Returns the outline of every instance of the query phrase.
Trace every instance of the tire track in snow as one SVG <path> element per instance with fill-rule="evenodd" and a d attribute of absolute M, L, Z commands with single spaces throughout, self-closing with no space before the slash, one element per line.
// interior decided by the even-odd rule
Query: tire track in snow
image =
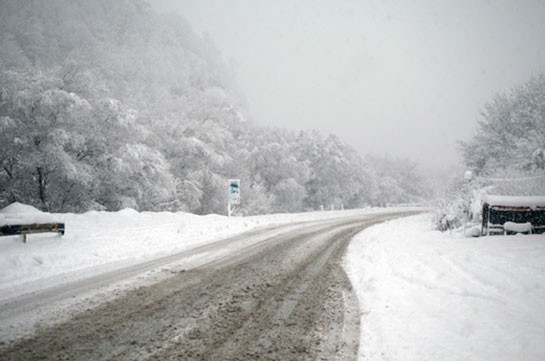
<path fill-rule="evenodd" d="M 273 360 L 319 359 L 330 360 L 338 359 L 347 360 L 356 359 L 358 335 L 349 330 L 358 329 L 359 313 L 356 309 L 346 309 L 347 305 L 355 306 L 346 295 L 352 293 L 350 282 L 342 269 L 341 262 L 346 246 L 356 232 L 370 225 L 405 214 L 397 214 L 362 220 L 348 220 L 301 225 L 269 237 L 259 238 L 262 234 L 253 234 L 246 237 L 260 239 L 245 246 L 244 251 L 228 255 L 190 270 L 179 272 L 167 279 L 152 285 L 138 288 L 112 300 L 78 314 L 66 322 L 39 330 L 31 337 L 0 345 L 0 359 L 18 360 L 35 359 L 71 359 L 80 360 L 121 359 L 204 360 L 218 358 L 224 360 L 245 360 L 258 358 Z"/>

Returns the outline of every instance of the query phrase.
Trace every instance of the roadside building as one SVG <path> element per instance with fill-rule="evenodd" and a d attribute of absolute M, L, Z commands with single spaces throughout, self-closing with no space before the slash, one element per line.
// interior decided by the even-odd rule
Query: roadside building
<path fill-rule="evenodd" d="M 498 234 L 531 233 L 545 233 L 545 196 L 536 196 L 532 197 L 524 196 L 509 196 L 487 195 L 482 199 L 482 224 L 481 235 Z"/>

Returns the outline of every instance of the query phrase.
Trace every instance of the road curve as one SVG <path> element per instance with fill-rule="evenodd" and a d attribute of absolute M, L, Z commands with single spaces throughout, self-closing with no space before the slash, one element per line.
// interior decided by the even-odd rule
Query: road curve
<path fill-rule="evenodd" d="M 64 322 L 37 330 L 32 336 L 0 343 L 0 360 L 143 360 L 356 360 L 359 334 L 359 316 L 357 300 L 341 264 L 346 247 L 355 234 L 367 227 L 385 220 L 415 213 L 405 212 L 395 214 L 317 222 L 310 222 L 285 228 L 284 232 L 274 232 L 270 229 L 250 233 L 215 243 L 218 248 L 233 242 L 245 242 L 255 239 L 236 254 L 229 254 L 195 268 L 181 271 L 153 285 L 140 287 L 104 303 L 76 314 Z M 13 302 L 0 310 L 0 321 L 3 313 L 25 311 Z M 175 257 L 147 265 L 141 269 L 160 266 L 174 261 Z M 54 301 L 56 293 L 49 290 L 43 294 Z M 18 302 L 31 308 L 31 299 L 23 299 Z M 91 287 L 94 282 L 79 284 L 79 287 Z M 65 296 L 75 290 L 64 289 Z M 138 269 L 126 270 L 129 276 Z M 177 254 L 179 259 L 189 254 Z"/>

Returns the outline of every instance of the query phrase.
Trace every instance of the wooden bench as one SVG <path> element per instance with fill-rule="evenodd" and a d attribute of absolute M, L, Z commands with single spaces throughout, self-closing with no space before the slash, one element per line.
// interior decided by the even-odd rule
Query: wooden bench
<path fill-rule="evenodd" d="M 54 232 L 64 235 L 65 231 L 65 223 L 44 223 L 42 224 L 35 224 L 13 225 L 8 225 L 0 226 L 0 236 L 23 235 L 23 240 L 26 244 L 27 240 L 27 234 L 39 233 Z"/>

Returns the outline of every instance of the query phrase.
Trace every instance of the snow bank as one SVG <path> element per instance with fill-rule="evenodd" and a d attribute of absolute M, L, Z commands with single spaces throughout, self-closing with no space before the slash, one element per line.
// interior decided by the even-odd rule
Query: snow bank
<path fill-rule="evenodd" d="M 0 210 L 0 226 L 11 224 L 23 224 L 44 223 L 48 223 L 57 222 L 51 214 L 43 212 L 31 206 L 16 202 Z"/>
<path fill-rule="evenodd" d="M 199 216 L 187 213 L 151 212 L 138 212 L 129 208 L 117 212 L 103 212 L 91 211 L 84 214 L 48 214 L 22 204 L 12 204 L 0 212 L 2 222 L 64 222 L 66 232 L 64 236 L 53 233 L 34 234 L 28 235 L 28 243 L 24 244 L 19 236 L 0 237 L 0 300 L 63 282 L 65 278 L 75 279 L 85 277 L 173 253 L 182 251 L 259 227 L 296 221 L 327 219 L 343 216 L 358 215 L 366 216 L 376 213 L 393 212 L 397 209 L 374 209 L 347 211 L 314 212 L 295 214 L 279 214 L 249 217 L 228 217 L 216 215 Z"/>
<path fill-rule="evenodd" d="M 471 238 L 456 238 L 430 229 L 431 220 L 429 214 L 392 221 L 367 229 L 356 237 L 348 249 L 345 266 L 358 295 L 361 312 L 361 334 L 359 360 L 488 360 L 492 361 L 513 360 L 545 360 L 545 235 L 526 235 Z"/>

